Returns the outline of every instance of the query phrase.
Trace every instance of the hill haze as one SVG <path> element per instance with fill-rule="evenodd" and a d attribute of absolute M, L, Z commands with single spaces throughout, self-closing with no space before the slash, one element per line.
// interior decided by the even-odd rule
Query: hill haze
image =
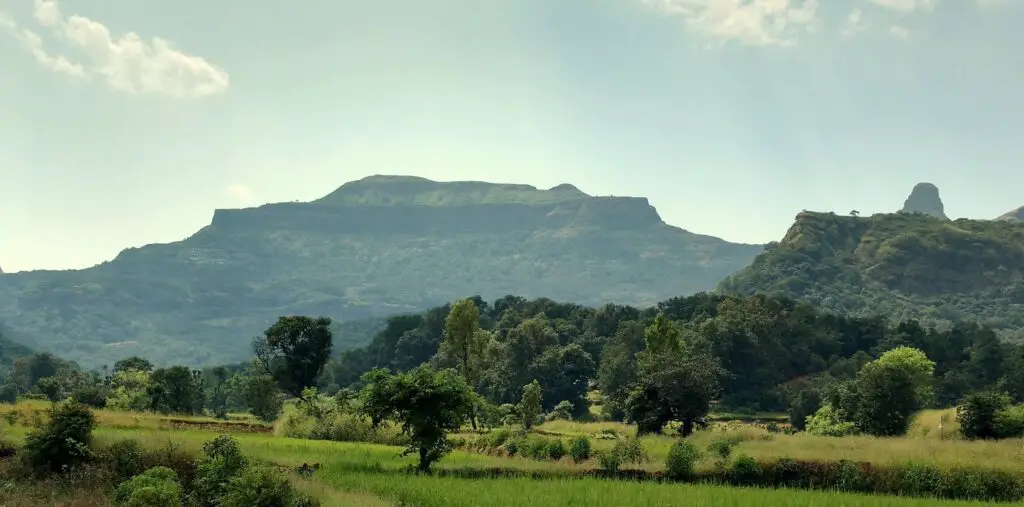
<path fill-rule="evenodd" d="M 89 368 L 137 353 L 161 363 L 205 364 L 246 359 L 250 340 L 282 314 L 324 315 L 349 322 L 426 309 L 459 297 L 477 294 L 489 299 L 509 294 L 527 297 L 541 296 L 583 304 L 620 303 L 646 306 L 667 298 L 711 289 L 727 275 L 746 266 L 763 247 L 730 243 L 714 237 L 696 234 L 665 224 L 646 198 L 590 196 L 568 183 L 544 191 L 531 186 L 477 182 L 439 182 L 408 176 L 375 176 L 348 183 L 316 201 L 268 204 L 250 209 L 216 209 L 211 223 L 183 241 L 126 249 L 111 261 L 83 270 L 21 272 L 0 276 L 0 320 L 35 349 L 54 351 Z M 342 332 L 335 344 L 341 349 L 366 343 L 374 329 L 362 333 L 357 328 Z"/>

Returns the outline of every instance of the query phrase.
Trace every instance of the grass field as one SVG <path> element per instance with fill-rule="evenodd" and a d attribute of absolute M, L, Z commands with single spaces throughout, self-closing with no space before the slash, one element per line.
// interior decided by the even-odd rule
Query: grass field
<path fill-rule="evenodd" d="M 230 429 L 248 456 L 270 464 L 292 467 L 305 463 L 319 463 L 322 467 L 310 480 L 294 478 L 295 485 L 329 505 L 378 506 L 571 506 L 674 505 L 718 507 L 735 506 L 800 507 L 805 506 L 894 507 L 987 505 L 979 502 L 960 502 L 789 490 L 771 490 L 572 477 L 572 473 L 596 468 L 593 460 L 575 465 L 568 458 L 555 462 L 493 456 L 456 450 L 436 465 L 437 474 L 425 476 L 407 472 L 415 458 L 400 456 L 401 448 L 372 444 L 303 440 L 276 436 L 250 421 L 228 423 L 202 418 L 168 418 L 155 415 L 97 411 L 96 445 L 101 447 L 125 438 L 134 438 L 150 449 L 171 446 L 198 455 L 203 443 Z M 852 459 L 879 463 L 921 460 L 942 466 L 981 465 L 1016 471 L 1024 469 L 1023 441 L 971 442 L 941 437 L 931 429 L 943 416 L 940 412 L 922 414 L 908 437 L 888 439 L 857 437 L 835 438 L 776 434 L 748 425 L 726 425 L 691 437 L 700 447 L 723 435 L 743 434 L 746 438 L 734 451 L 757 457 L 783 457 L 817 459 Z M 5 479 L 0 470 L 0 506 L 55 505 L 82 506 L 109 505 L 104 497 L 84 483 L 40 483 L 29 489 Z M 617 423 L 580 423 L 557 421 L 544 424 L 539 429 L 549 435 L 594 435 L 610 429 L 629 435 L 633 429 Z M 13 411 L 19 412 L 14 424 L 2 423 L 5 440 L 20 442 L 29 429 L 23 419 L 32 420 L 31 412 L 45 409 L 46 403 L 34 402 L 27 404 L 0 406 L 0 415 Z M 653 435 L 642 439 L 653 460 L 644 469 L 660 470 L 673 438 Z M 469 478 L 470 473 L 496 469 L 520 471 L 537 477 Z M 597 450 L 612 445 L 610 441 L 594 439 Z"/>

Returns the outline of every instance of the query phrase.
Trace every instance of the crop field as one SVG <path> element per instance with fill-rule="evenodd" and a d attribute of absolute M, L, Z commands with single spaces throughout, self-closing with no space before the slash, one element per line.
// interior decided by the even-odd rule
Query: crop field
<path fill-rule="evenodd" d="M 155 415 L 97 411 L 98 426 L 94 432 L 94 445 L 100 449 L 129 437 L 149 449 L 171 449 L 190 455 L 200 454 L 203 443 L 225 432 L 232 434 L 248 457 L 290 471 L 303 464 L 320 464 L 319 470 L 309 478 L 291 474 L 294 486 L 328 505 L 379 506 L 470 506 L 521 507 L 547 505 L 570 506 L 675 505 L 716 507 L 756 505 L 773 507 L 832 506 L 846 507 L 991 505 L 987 503 L 786 489 L 765 489 L 596 477 L 591 474 L 597 467 L 593 459 L 576 464 L 567 458 L 546 461 L 455 450 L 439 462 L 431 475 L 410 473 L 414 458 L 401 456 L 401 447 L 355 442 L 338 442 L 289 438 L 271 433 L 269 427 L 246 421 L 227 422 L 201 418 L 168 418 Z M 942 467 L 973 465 L 1016 471 L 1024 469 L 1024 441 L 967 442 L 923 430 L 942 417 L 941 412 L 921 414 L 909 437 L 884 439 L 861 437 L 832 438 L 770 433 L 752 424 L 721 423 L 690 438 L 700 447 L 723 435 L 743 437 L 735 452 L 754 457 L 788 457 L 796 459 L 855 459 L 874 463 L 927 462 Z M 54 505 L 81 506 L 110 505 L 104 494 L 82 477 L 26 485 L 7 479 L 0 469 L 0 506 Z M 45 403 L 0 406 L 4 440 L 17 444 L 22 441 Z M 538 433 L 551 438 L 615 433 L 630 434 L 631 428 L 622 424 L 556 421 L 539 426 Z M 641 439 L 651 461 L 631 468 L 655 472 L 662 469 L 673 437 L 647 436 Z M 613 441 L 594 438 L 595 450 L 611 447 Z M 469 431 L 457 437 L 474 436 Z"/>

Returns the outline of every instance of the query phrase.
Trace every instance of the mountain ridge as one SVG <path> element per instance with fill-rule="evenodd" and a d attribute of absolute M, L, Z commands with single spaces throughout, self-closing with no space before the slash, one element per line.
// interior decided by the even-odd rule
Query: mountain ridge
<path fill-rule="evenodd" d="M 667 225 L 645 197 L 589 196 L 568 183 L 542 190 L 526 185 L 431 181 L 415 177 L 376 176 L 348 183 L 312 202 L 275 203 L 237 210 L 217 209 L 210 223 L 182 241 L 124 249 L 114 259 L 83 270 L 18 272 L 0 277 L 0 317 L 22 336 L 31 337 L 33 349 L 56 350 L 88 367 L 109 363 L 132 354 L 191 365 L 242 360 L 248 355 L 248 340 L 283 314 L 316 314 L 347 322 L 418 311 L 476 293 L 489 299 L 511 294 L 596 304 L 612 301 L 640 305 L 713 288 L 722 277 L 749 264 L 762 246 L 737 244 Z M 360 338 L 340 337 L 339 348 L 359 345 Z"/>

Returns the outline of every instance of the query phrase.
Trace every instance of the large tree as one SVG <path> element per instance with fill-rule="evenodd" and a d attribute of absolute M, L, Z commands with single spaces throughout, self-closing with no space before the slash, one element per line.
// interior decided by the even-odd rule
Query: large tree
<path fill-rule="evenodd" d="M 418 469 L 426 472 L 432 463 L 438 460 L 450 451 L 447 434 L 456 431 L 464 424 L 475 397 L 465 380 L 453 369 L 438 371 L 424 365 L 410 371 L 393 375 L 384 369 L 375 369 L 362 376 L 366 385 L 360 394 L 362 410 L 369 417 L 375 427 L 389 420 L 400 424 L 404 433 L 410 437 L 411 443 L 403 454 L 418 454 L 419 460 Z"/>
<path fill-rule="evenodd" d="M 458 366 L 458 371 L 473 389 L 478 385 L 485 348 L 490 339 L 490 335 L 479 327 L 479 311 L 473 299 L 462 299 L 454 304 L 446 317 L 443 338 L 439 352 L 440 356 L 453 358 Z M 470 412 L 470 418 L 473 430 L 477 430 L 475 407 Z"/>
<path fill-rule="evenodd" d="M 316 384 L 316 380 L 322 372 L 331 352 L 333 337 L 331 329 L 331 319 L 326 317 L 312 318 L 304 316 L 283 316 L 252 343 L 256 357 L 255 364 L 274 379 L 282 391 L 304 401 L 303 390 Z"/>
<path fill-rule="evenodd" d="M 637 424 L 639 434 L 660 432 L 669 421 L 681 421 L 683 437 L 692 433 L 695 424 L 703 419 L 709 411 L 711 402 L 719 392 L 721 379 L 727 374 L 707 346 L 695 337 L 690 341 L 683 340 L 676 324 L 660 313 L 646 333 L 647 349 L 638 355 L 638 376 L 626 401 L 626 410 L 630 420 Z"/>

